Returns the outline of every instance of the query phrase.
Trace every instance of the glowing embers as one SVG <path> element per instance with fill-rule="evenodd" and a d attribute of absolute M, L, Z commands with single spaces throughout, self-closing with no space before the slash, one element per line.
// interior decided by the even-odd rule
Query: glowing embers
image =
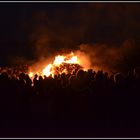
<path fill-rule="evenodd" d="M 55 75 L 64 73 L 69 74 L 67 73 L 71 74 L 75 73 L 77 71 L 82 68 L 79 64 L 65 63 L 63 63 L 59 66 L 55 66 L 54 69 L 54 74 L 57 74 Z"/>

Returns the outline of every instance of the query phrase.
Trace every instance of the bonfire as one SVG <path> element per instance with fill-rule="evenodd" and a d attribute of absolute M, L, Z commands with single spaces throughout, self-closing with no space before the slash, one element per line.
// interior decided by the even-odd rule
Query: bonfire
<path fill-rule="evenodd" d="M 31 79 L 35 74 L 37 74 L 41 76 L 47 76 L 47 77 L 56 75 L 64 73 L 68 74 L 72 74 L 77 72 L 78 70 L 83 68 L 80 64 L 80 62 L 77 56 L 72 52 L 70 54 L 62 55 L 58 55 L 55 57 L 53 62 L 49 64 L 45 65 L 47 66 L 45 67 L 41 70 L 35 71 L 31 71 L 30 70 L 29 75 Z"/>

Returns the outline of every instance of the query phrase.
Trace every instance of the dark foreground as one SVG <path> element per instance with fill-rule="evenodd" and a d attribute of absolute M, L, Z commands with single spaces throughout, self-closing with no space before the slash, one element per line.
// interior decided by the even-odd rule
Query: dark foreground
<path fill-rule="evenodd" d="M 0 137 L 140 137 L 140 68 L 135 68 L 137 69 L 132 70 L 127 73 L 123 74 L 120 73 L 108 76 L 108 74 L 101 71 L 95 72 L 91 70 L 87 72 L 80 70 L 75 74 L 71 75 L 67 74 L 58 75 L 53 78 L 47 77 L 37 79 L 37 76 L 34 77 L 33 83 L 27 74 L 23 73 L 17 76 L 10 75 L 9 73 L 2 73 L 0 76 Z"/>

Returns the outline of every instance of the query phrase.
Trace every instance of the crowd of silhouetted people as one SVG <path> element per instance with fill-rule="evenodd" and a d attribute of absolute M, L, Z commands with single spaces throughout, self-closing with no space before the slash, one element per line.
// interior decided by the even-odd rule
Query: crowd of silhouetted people
<path fill-rule="evenodd" d="M 37 129 L 37 133 L 45 131 L 45 134 L 49 136 L 50 133 L 54 137 L 58 130 L 62 137 L 67 133 L 72 135 L 72 130 L 79 136 L 90 133 L 92 135 L 97 130 L 106 132 L 108 129 L 111 130 L 126 130 L 130 129 L 140 130 L 140 68 L 138 67 L 133 69 L 126 73 L 118 73 L 110 75 L 106 72 L 100 70 L 96 72 L 90 68 L 88 71 L 79 70 L 76 74 L 62 74 L 54 75 L 54 77 L 49 76 L 49 77 L 43 76 L 45 77 L 35 75 L 32 80 L 26 72 L 20 71 L 16 76 L 15 72 L 14 74 L 9 71 L 1 71 L 0 76 L 0 128 L 6 130 L 8 129 L 10 131 L 16 129 L 25 128 L 25 130 L 29 130 Z M 16 131 L 17 136 L 19 131 Z M 33 136 L 36 135 L 34 132 Z"/>

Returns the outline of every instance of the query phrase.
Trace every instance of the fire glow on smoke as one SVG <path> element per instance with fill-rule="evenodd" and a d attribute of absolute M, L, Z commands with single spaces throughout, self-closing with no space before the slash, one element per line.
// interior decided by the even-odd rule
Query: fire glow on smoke
<path fill-rule="evenodd" d="M 29 73 L 30 78 L 31 78 L 36 74 L 42 76 L 47 76 L 47 77 L 56 75 L 64 73 L 69 74 L 67 73 L 71 74 L 79 70 L 80 69 L 86 70 L 88 67 L 85 65 L 89 65 L 87 59 L 88 58 L 85 58 L 83 54 L 74 54 L 72 51 L 71 53 L 64 55 L 59 55 L 55 56 L 54 61 L 51 61 L 53 62 L 46 65 L 41 69 L 34 70 L 30 70 Z M 41 65 L 40 63 L 39 65 Z"/>

